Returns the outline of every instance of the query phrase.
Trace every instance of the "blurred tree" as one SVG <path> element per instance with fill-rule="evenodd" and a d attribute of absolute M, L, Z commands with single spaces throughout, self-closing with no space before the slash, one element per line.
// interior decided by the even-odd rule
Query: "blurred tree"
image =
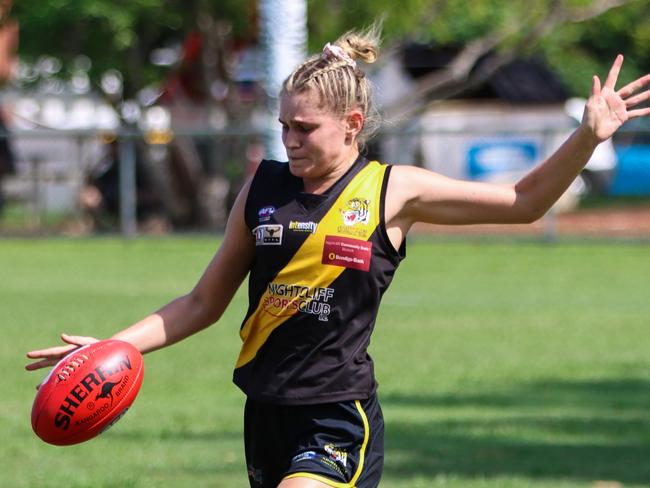
<path fill-rule="evenodd" d="M 71 80 L 80 69 L 94 86 L 101 86 L 116 106 L 140 93 L 143 88 L 155 86 L 153 96 L 172 106 L 181 91 L 189 101 L 202 109 L 213 107 L 211 101 L 219 105 L 226 126 L 246 125 L 251 121 L 258 98 L 235 96 L 242 83 L 237 84 L 233 75 L 233 53 L 243 46 L 256 44 L 258 34 L 258 0 L 20 0 L 12 9 L 21 29 L 20 58 L 35 68 L 24 81 Z M 402 114 L 419 110 L 421 97 L 446 97 L 479 83 L 515 57 L 542 54 L 573 93 L 584 96 L 589 91 L 591 74 L 604 73 L 617 52 L 625 52 L 627 59 L 621 83 L 650 70 L 650 2 L 645 0 L 327 0 L 307 0 L 310 51 L 316 52 L 347 29 L 363 27 L 383 17 L 385 46 L 389 50 L 400 42 L 413 41 L 460 48 L 448 67 L 418 78 L 418 87 L 407 99 L 395 104 Z M 177 136 L 169 151 L 170 168 L 164 175 L 184 181 L 186 197 L 170 213 L 174 222 L 187 223 L 197 218 L 197 200 L 214 201 L 199 197 L 207 180 L 202 172 L 219 173 L 229 162 L 218 158 L 228 153 L 222 146 L 207 160 L 216 161 L 215 168 L 201 168 L 197 150 Z M 286 22 L 286 18 L 277 18 L 278 25 Z"/>
<path fill-rule="evenodd" d="M 180 44 L 188 32 L 201 28 L 201 20 L 209 17 L 226 21 L 228 30 L 239 36 L 255 36 L 255 28 L 250 18 L 255 14 L 255 0 L 52 0 L 45 2 L 34 0 L 22 0 L 14 6 L 14 15 L 20 20 L 22 33 L 21 58 L 29 62 L 35 62 L 45 54 L 61 59 L 66 67 L 73 66 L 72 62 L 78 55 L 85 55 L 93 62 L 90 71 L 91 79 L 97 82 L 103 72 L 114 68 L 123 74 L 124 90 L 127 97 L 148 84 L 159 80 L 168 68 L 157 66 L 152 63 L 150 57 L 153 49 Z"/>
<path fill-rule="evenodd" d="M 513 54 L 544 54 L 549 64 L 559 73 L 572 92 L 583 95 L 588 91 L 591 73 L 602 73 L 618 51 L 628 55 L 623 79 L 630 79 L 650 69 L 650 3 L 646 0 L 399 0 L 356 0 L 352 2 L 340 0 L 307 0 L 310 49 L 315 51 L 347 29 L 366 25 L 380 17 L 384 18 L 385 46 L 405 39 L 444 45 L 466 45 L 461 58 L 454 64 L 453 83 L 467 83 L 474 61 L 488 49 L 502 53 L 502 61 Z M 180 42 L 188 31 L 200 28 L 200 20 L 206 16 L 227 25 L 232 39 L 255 40 L 257 0 L 51 0 L 47 2 L 21 0 L 13 9 L 20 21 L 22 33 L 21 56 L 31 62 L 46 54 L 62 59 L 65 66 L 77 55 L 84 54 L 92 60 L 91 78 L 97 80 L 100 73 L 112 67 L 124 73 L 126 96 L 159 79 L 166 70 L 149 62 L 152 49 Z M 433 91 L 441 82 L 448 91 L 450 81 L 439 78 L 428 90 Z"/>
<path fill-rule="evenodd" d="M 358 0 L 351 2 L 328 0 L 309 0 L 309 21 L 310 47 L 315 50 L 345 30 L 367 23 L 380 16 L 384 17 L 384 37 L 386 46 L 406 40 L 428 43 L 440 46 L 466 46 L 448 68 L 420 81 L 420 94 L 443 97 L 466 88 L 468 84 L 476 83 L 515 56 L 543 55 L 574 95 L 585 96 L 591 87 L 591 75 L 597 73 L 604 74 L 617 53 L 624 52 L 627 59 L 621 82 L 629 81 L 650 70 L 650 52 L 647 48 L 650 37 L 650 3 L 646 0 L 399 0 Z M 490 64 L 475 70 L 477 61 L 489 50 L 497 53 Z"/>
<path fill-rule="evenodd" d="M 11 17 L 11 11 L 13 4 L 13 0 L 0 0 L 0 88 L 13 77 L 14 69 L 16 62 L 16 51 L 18 44 L 19 32 L 18 23 Z M 15 171 L 15 167 L 14 154 L 10 144 L 8 131 L 5 122 L 5 115 L 2 107 L 0 105 L 0 215 L 4 208 L 5 200 L 2 185 L 2 181 L 6 175 L 11 174 Z"/>

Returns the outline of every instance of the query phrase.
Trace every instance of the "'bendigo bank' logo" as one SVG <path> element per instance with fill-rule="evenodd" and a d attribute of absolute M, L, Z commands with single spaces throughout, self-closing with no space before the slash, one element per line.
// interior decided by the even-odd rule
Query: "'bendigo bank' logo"
<path fill-rule="evenodd" d="M 340 236 L 325 236 L 322 258 L 322 264 L 344 267 L 369 272 L 372 256 L 372 243 L 362 240 Z"/>
<path fill-rule="evenodd" d="M 76 421 L 77 425 L 92 419 L 92 417 L 112 407 L 114 397 L 119 397 L 129 380 L 129 372 L 132 368 L 130 358 L 125 355 L 117 358 L 110 366 L 105 364 L 97 367 L 71 388 L 68 394 L 62 402 L 54 419 L 54 425 L 63 430 L 67 430 L 79 407 L 89 398 L 88 406 L 89 410 L 96 405 L 91 405 L 92 401 L 105 400 L 104 404 L 98 406 L 90 417 L 83 418 Z M 113 375 L 127 371 L 115 381 L 108 381 Z M 94 396 L 90 394 L 97 392 Z"/>

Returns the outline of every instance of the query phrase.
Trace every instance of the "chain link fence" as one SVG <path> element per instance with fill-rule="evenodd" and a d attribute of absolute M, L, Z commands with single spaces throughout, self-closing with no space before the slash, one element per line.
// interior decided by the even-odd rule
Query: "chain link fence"
<path fill-rule="evenodd" d="M 246 131 L 143 132 L 136 130 L 122 130 L 118 132 L 30 130 L 5 134 L 14 155 L 14 172 L 2 176 L 2 213 L 0 217 L 0 232 L 4 235 L 119 233 L 128 238 L 141 233 L 162 233 L 184 231 L 223 231 L 229 210 L 242 184 L 264 154 L 262 133 Z M 415 164 L 453 177 L 503 183 L 515 181 L 554 150 L 568 134 L 566 127 L 541 131 L 512 130 L 505 132 L 487 128 L 481 131 L 429 130 L 413 128 L 383 131 L 368 148 L 369 157 L 396 164 Z M 627 131 L 620 134 L 611 146 L 604 146 L 556 207 L 556 211 L 562 213 L 573 210 L 586 195 L 596 196 L 603 202 L 626 199 L 650 200 L 650 133 Z M 554 211 L 537 225 L 543 238 L 553 239 L 558 231 Z"/>

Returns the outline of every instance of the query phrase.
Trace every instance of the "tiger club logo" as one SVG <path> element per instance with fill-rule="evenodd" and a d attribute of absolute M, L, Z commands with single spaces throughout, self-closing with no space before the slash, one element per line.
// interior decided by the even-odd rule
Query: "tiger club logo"
<path fill-rule="evenodd" d="M 359 224 L 368 225 L 370 216 L 369 207 L 370 201 L 366 199 L 354 198 L 347 202 L 345 208 L 340 209 L 344 224 L 347 226 L 353 226 Z"/>
<path fill-rule="evenodd" d="M 344 450 L 333 444 L 328 444 L 324 446 L 324 450 L 328 453 L 331 459 L 337 463 L 338 463 L 344 467 L 347 467 L 347 461 L 348 453 Z"/>

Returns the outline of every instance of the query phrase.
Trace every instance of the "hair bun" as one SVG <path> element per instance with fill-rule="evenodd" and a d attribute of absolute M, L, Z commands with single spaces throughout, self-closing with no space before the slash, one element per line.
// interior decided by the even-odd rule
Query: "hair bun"
<path fill-rule="evenodd" d="M 381 24 L 375 23 L 366 29 L 361 31 L 349 31 L 342 35 L 334 44 L 340 46 L 353 59 L 360 59 L 366 63 L 370 64 L 375 62 L 379 54 L 379 48 L 381 32 Z"/>

